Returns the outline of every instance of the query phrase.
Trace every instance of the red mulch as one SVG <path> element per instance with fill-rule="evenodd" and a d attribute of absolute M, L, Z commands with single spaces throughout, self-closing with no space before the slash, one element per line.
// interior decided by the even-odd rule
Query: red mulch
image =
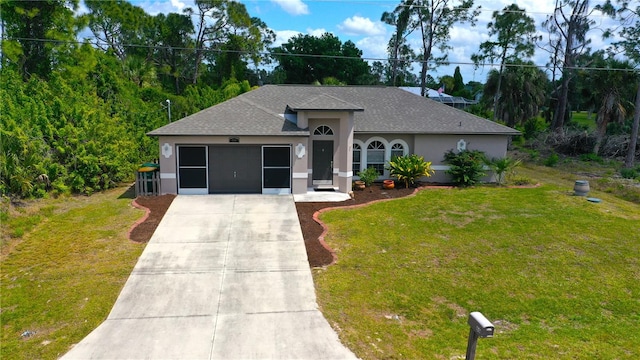
<path fill-rule="evenodd" d="M 133 241 L 138 242 L 145 242 L 149 241 L 161 220 L 175 197 L 176 196 L 172 194 L 156 196 L 138 196 L 133 202 L 149 210 L 148 216 L 142 219 L 143 221 L 132 228 L 129 234 L 129 238 Z"/>
<path fill-rule="evenodd" d="M 296 206 L 307 252 L 309 263 L 313 267 L 330 265 L 333 261 L 333 256 L 329 250 L 323 246 L 319 239 L 323 232 L 323 227 L 313 219 L 314 213 L 322 209 L 328 208 L 348 206 L 360 205 L 380 200 L 397 198 L 407 196 L 413 193 L 417 189 L 413 188 L 397 188 L 389 190 L 383 189 L 380 184 L 375 184 L 361 191 L 354 191 L 354 199 L 341 202 L 297 202 Z"/>
<path fill-rule="evenodd" d="M 330 251 L 323 246 L 319 240 L 324 228 L 314 220 L 313 216 L 315 212 L 326 208 L 359 205 L 381 200 L 403 197 L 412 194 L 416 189 L 395 188 L 390 190 L 384 189 L 378 183 L 361 191 L 354 191 L 354 198 L 343 202 L 324 202 L 296 203 L 296 206 L 310 265 L 313 267 L 330 265 L 333 261 L 333 256 Z M 147 196 L 135 198 L 136 203 L 150 210 L 149 216 L 131 230 L 130 239 L 137 242 L 147 242 L 151 237 L 175 196 L 176 195 L 163 195 L 161 196 Z"/>

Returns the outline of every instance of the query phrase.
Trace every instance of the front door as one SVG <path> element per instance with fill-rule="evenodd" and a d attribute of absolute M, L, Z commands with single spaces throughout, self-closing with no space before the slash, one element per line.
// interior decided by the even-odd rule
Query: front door
<path fill-rule="evenodd" d="M 313 181 L 313 185 L 333 185 L 333 159 L 334 153 L 333 148 L 334 148 L 332 140 L 313 140 L 313 166 L 312 170 L 313 172 L 312 177 Z"/>

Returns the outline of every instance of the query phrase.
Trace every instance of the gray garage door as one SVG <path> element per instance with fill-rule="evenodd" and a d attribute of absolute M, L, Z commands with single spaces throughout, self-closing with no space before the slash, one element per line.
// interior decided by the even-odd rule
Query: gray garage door
<path fill-rule="evenodd" d="M 209 146 L 209 193 L 262 193 L 262 173 L 261 146 L 244 145 L 230 146 Z"/>

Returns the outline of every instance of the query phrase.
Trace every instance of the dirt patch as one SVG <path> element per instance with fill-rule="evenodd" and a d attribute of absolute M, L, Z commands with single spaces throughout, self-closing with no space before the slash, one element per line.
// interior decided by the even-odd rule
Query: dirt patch
<path fill-rule="evenodd" d="M 353 199 L 341 202 L 323 202 L 295 203 L 304 239 L 310 266 L 314 267 L 330 265 L 334 260 L 332 253 L 323 245 L 319 239 L 325 229 L 314 219 L 314 215 L 317 211 L 328 208 L 361 205 L 381 200 L 399 198 L 413 194 L 417 190 L 413 188 L 405 189 L 406 188 L 384 189 L 378 183 L 361 191 L 355 191 Z M 140 223 L 134 226 L 130 232 L 130 240 L 138 242 L 148 242 L 176 195 L 163 195 L 161 196 L 149 196 L 139 197 L 134 200 L 138 205 L 149 210 L 147 217 L 142 219 Z"/>

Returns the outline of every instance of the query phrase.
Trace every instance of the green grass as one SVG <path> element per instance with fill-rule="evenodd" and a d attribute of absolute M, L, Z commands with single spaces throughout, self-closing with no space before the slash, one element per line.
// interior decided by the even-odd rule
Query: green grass
<path fill-rule="evenodd" d="M 143 213 L 131 206 L 131 198 L 122 195 L 126 189 L 121 188 L 92 196 L 42 200 L 28 204 L 17 211 L 5 212 L 3 226 L 2 259 L 0 281 L 2 294 L 0 319 L 2 326 L 0 357 L 8 359 L 55 359 L 67 352 L 71 345 L 78 342 L 101 323 L 106 317 L 145 245 L 130 242 L 126 236 L 127 230 Z M 27 330 L 35 334 L 28 337 L 20 336 Z"/>
<path fill-rule="evenodd" d="M 464 358 L 469 328 L 466 322 L 470 311 L 480 311 L 496 325 L 495 338 L 479 340 L 476 359 L 622 359 L 640 356 L 640 252 L 640 207 L 606 193 L 594 192 L 604 202 L 595 204 L 571 195 L 574 176 L 560 177 L 560 170 L 536 167 L 519 170 L 522 174 L 544 182 L 539 188 L 514 189 L 494 187 L 424 190 L 414 197 L 375 204 L 359 209 L 330 211 L 321 216 L 330 229 L 326 240 L 338 253 L 338 263 L 328 268 L 314 271 L 319 303 L 325 316 L 338 331 L 343 342 L 362 359 L 441 359 Z"/>
<path fill-rule="evenodd" d="M 590 115 L 589 116 L 589 112 L 584 111 L 579 112 L 573 111 L 571 117 L 571 121 L 577 124 L 590 130 L 595 130 L 596 126 L 595 120 L 596 116 L 595 112 Z"/>

